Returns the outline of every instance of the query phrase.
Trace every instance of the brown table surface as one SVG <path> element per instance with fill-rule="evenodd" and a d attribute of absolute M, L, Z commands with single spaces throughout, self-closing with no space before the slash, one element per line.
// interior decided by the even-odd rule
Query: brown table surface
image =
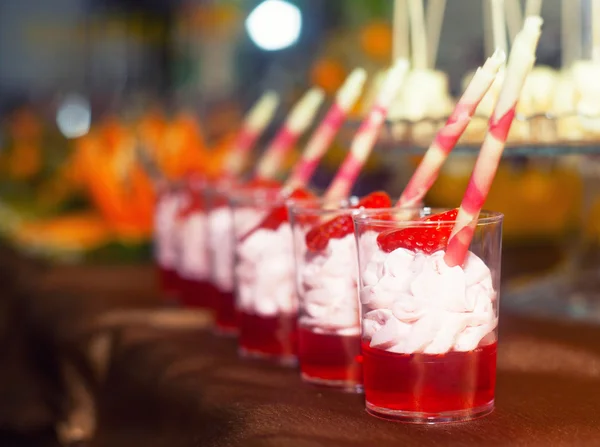
<path fill-rule="evenodd" d="M 501 315 L 496 410 L 489 416 L 472 422 L 431 426 L 392 423 L 379 420 L 365 413 L 362 396 L 315 388 L 301 383 L 297 371 L 238 359 L 234 339 L 214 336 L 208 329 L 170 329 L 151 327 L 141 322 L 120 325 L 115 334 L 108 370 L 102 380 L 94 384 L 97 413 L 97 431 L 89 446 L 125 446 L 169 447 L 186 446 L 378 446 L 600 446 L 600 326 L 538 320 L 504 313 Z M 153 291 L 153 272 L 148 266 L 121 268 L 68 267 L 39 273 L 35 293 L 45 297 L 44 304 L 38 304 L 31 317 L 59 350 L 65 345 L 76 346 L 79 331 L 88 321 L 116 307 L 135 308 L 155 306 L 160 300 Z"/>

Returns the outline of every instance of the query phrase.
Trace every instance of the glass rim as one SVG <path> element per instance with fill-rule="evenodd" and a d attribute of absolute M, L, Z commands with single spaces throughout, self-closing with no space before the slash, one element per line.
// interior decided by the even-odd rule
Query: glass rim
<path fill-rule="evenodd" d="M 353 211 L 355 212 L 360 210 L 356 208 L 349 208 L 357 203 L 361 199 L 357 196 L 351 196 L 343 199 L 331 199 L 317 198 L 299 199 L 289 198 L 286 204 L 289 212 L 296 214 L 315 215 L 319 215 L 333 213 L 344 213 Z M 331 203 L 331 207 L 324 207 Z"/>
<path fill-rule="evenodd" d="M 251 189 L 234 188 L 226 194 L 230 202 L 234 204 L 252 204 L 276 206 L 280 206 L 287 202 L 288 198 L 280 196 L 281 188 L 279 187 L 268 187 L 262 188 Z"/>
<path fill-rule="evenodd" d="M 382 226 L 393 226 L 396 224 L 402 224 L 402 226 L 434 226 L 442 224 L 445 225 L 453 225 L 457 222 L 454 220 L 443 220 L 428 222 L 421 220 L 424 216 L 419 219 L 413 219 L 415 218 L 393 221 L 375 217 L 380 214 L 393 213 L 397 213 L 409 211 L 418 211 L 420 215 L 422 211 L 428 211 L 428 216 L 453 210 L 458 208 L 426 207 L 400 207 L 369 209 L 363 208 L 357 210 L 357 213 L 351 214 L 355 223 L 360 224 L 367 222 L 371 224 L 379 224 Z M 505 217 L 503 213 L 484 209 L 480 211 L 476 226 L 480 226 L 501 223 Z"/>

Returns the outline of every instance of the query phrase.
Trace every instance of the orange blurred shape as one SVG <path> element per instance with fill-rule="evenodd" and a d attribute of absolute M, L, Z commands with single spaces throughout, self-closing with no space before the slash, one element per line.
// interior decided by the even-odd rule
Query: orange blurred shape
<path fill-rule="evenodd" d="M 21 141 L 17 141 L 10 154 L 7 161 L 8 171 L 12 178 L 18 180 L 27 180 L 32 178 L 40 171 L 42 164 L 41 150 L 37 143 L 29 143 Z"/>
<path fill-rule="evenodd" d="M 22 107 L 11 114 L 9 121 L 9 129 L 12 136 L 15 140 L 27 140 L 39 138 L 41 136 L 42 126 L 40 119 L 33 111 L 26 107 Z"/>
<path fill-rule="evenodd" d="M 381 61 L 389 61 L 392 53 L 392 31 L 389 23 L 382 21 L 373 21 L 364 26 L 360 31 L 359 37 L 360 45 L 365 54 L 374 59 Z"/>
<path fill-rule="evenodd" d="M 104 219 L 95 212 L 81 212 L 44 220 L 26 221 L 19 225 L 14 235 L 17 242 L 27 246 L 33 246 L 43 248 L 68 249 L 92 249 L 104 245 L 110 241 L 112 234 Z"/>
<path fill-rule="evenodd" d="M 346 76 L 346 68 L 338 61 L 331 58 L 323 58 L 316 61 L 311 70 L 311 79 L 312 83 L 324 89 L 327 94 L 333 95 L 343 83 Z"/>

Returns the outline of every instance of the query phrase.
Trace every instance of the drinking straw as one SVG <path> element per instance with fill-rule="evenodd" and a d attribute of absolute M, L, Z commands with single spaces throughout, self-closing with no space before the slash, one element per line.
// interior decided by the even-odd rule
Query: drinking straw
<path fill-rule="evenodd" d="M 427 53 L 427 39 L 425 29 L 423 0 L 408 0 L 408 8 L 410 23 L 410 27 L 412 46 L 412 51 L 413 69 L 426 69 L 428 60 Z"/>
<path fill-rule="evenodd" d="M 537 16 L 526 17 L 523 30 L 516 37 L 514 46 L 510 54 L 504 80 L 500 94 L 489 124 L 486 135 L 458 212 L 456 221 L 452 230 L 444 258 L 447 265 L 451 267 L 463 264 L 471 241 L 473 237 L 478 217 L 489 192 L 503 152 L 510 127 L 514 117 L 517 103 L 527 76 L 534 65 L 536 48 L 541 32 L 542 19 Z"/>
<path fill-rule="evenodd" d="M 521 29 L 523 25 L 523 14 L 521 8 L 520 0 L 505 0 L 505 9 L 506 21 L 508 29 L 508 34 L 510 45 L 513 45 L 515 37 Z"/>
<path fill-rule="evenodd" d="M 305 186 L 308 182 L 313 174 L 321 159 L 331 145 L 337 133 L 354 105 L 360 96 L 367 77 L 365 69 L 358 68 L 352 71 L 338 91 L 334 102 L 321 123 L 312 135 L 305 148 L 300 159 L 283 187 L 283 194 L 285 195 L 297 188 Z"/>
<path fill-rule="evenodd" d="M 504 9 L 504 0 L 491 0 L 492 26 L 494 47 L 499 48 L 506 53 L 508 51 L 506 29 L 506 23 Z"/>
<path fill-rule="evenodd" d="M 327 200 L 343 198 L 348 195 L 362 167 L 366 161 L 375 143 L 387 115 L 391 103 L 395 100 L 408 72 L 409 64 L 406 59 L 399 59 L 388 72 L 374 104 L 365 118 L 353 139 L 350 150 L 344 161 L 338 170 L 330 186 L 323 197 Z"/>
<path fill-rule="evenodd" d="M 591 14 L 592 18 L 592 61 L 596 63 L 600 63 L 600 0 L 592 0 L 591 8 L 592 8 Z"/>
<path fill-rule="evenodd" d="M 443 128 L 439 130 L 434 140 L 426 152 L 422 160 L 404 190 L 397 204 L 398 207 L 413 207 L 420 203 L 437 178 L 443 164 L 461 136 L 467 127 L 479 104 L 493 83 L 499 70 L 504 64 L 506 57 L 504 51 L 497 49 L 492 56 L 488 58 L 482 67 L 478 68 L 462 96 L 459 100 Z"/>
<path fill-rule="evenodd" d="M 527 0 L 525 10 L 525 17 L 532 16 L 541 16 L 542 0 Z"/>
<path fill-rule="evenodd" d="M 279 97 L 277 93 L 273 91 L 266 91 L 248 112 L 238 133 L 232 148 L 227 157 L 224 168 L 224 174 L 229 177 L 235 177 L 239 175 L 243 169 L 247 160 L 248 155 L 273 118 L 279 103 Z"/>
<path fill-rule="evenodd" d="M 276 176 L 287 153 L 312 123 L 319 108 L 324 99 L 324 93 L 321 89 L 313 87 L 307 91 L 292 109 L 283 125 L 276 135 L 259 161 L 255 173 L 255 178 L 262 179 L 271 179 Z"/>
<path fill-rule="evenodd" d="M 495 50 L 492 28 L 493 28 L 492 23 L 491 2 L 484 0 L 483 3 L 483 15 L 484 47 L 484 54 L 487 56 L 491 55 Z"/>
<path fill-rule="evenodd" d="M 429 59 L 428 63 L 430 68 L 435 68 L 437 57 L 442 27 L 446 4 L 446 0 L 429 0 L 426 15 L 427 48 L 427 52 Z"/>
<path fill-rule="evenodd" d="M 406 0 L 394 0 L 393 13 L 393 60 L 397 60 L 401 58 L 408 59 L 410 55 L 409 46 L 409 24 L 407 10 Z"/>
<path fill-rule="evenodd" d="M 582 26 L 581 11 L 581 0 L 562 0 L 561 21 L 562 59 L 562 66 L 565 68 L 570 67 L 574 62 L 582 57 L 582 36 L 581 30 Z"/>

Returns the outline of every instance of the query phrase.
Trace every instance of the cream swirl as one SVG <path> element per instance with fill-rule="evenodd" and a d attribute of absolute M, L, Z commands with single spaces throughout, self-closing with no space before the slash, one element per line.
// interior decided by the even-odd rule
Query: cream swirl
<path fill-rule="evenodd" d="M 177 257 L 176 241 L 175 237 L 176 231 L 176 218 L 181 202 L 181 198 L 179 194 L 172 193 L 166 194 L 160 198 L 156 205 L 154 222 L 155 238 L 155 256 L 158 263 L 162 267 L 170 269 L 176 267 Z"/>
<path fill-rule="evenodd" d="M 209 243 L 212 259 L 212 278 L 219 290 L 223 292 L 232 292 L 234 288 L 233 271 L 233 258 L 234 254 L 233 241 L 233 218 L 231 210 L 228 206 L 221 206 L 211 211 L 208 218 L 209 234 Z"/>
<path fill-rule="evenodd" d="M 286 313 L 294 313 L 296 309 L 293 248 L 291 227 L 288 223 L 282 223 L 277 230 L 259 228 L 238 241 L 236 249 L 237 257 L 235 272 L 236 276 L 238 296 L 238 305 L 246 312 L 264 316 L 273 316 Z M 236 228 L 238 218 L 236 215 Z"/>
<path fill-rule="evenodd" d="M 497 294 L 492 283 L 492 275 L 489 269 L 479 257 L 470 251 L 464 266 L 448 267 L 443 260 L 444 252 L 440 251 L 427 255 L 400 248 L 386 254 L 378 249 L 372 253 L 361 273 L 362 283 L 360 298 L 363 305 L 363 337 L 369 339 L 372 347 L 399 353 L 416 353 L 439 354 L 451 351 L 469 351 L 475 349 L 486 335 L 492 340 L 497 323 L 495 304 Z"/>
<path fill-rule="evenodd" d="M 356 246 L 354 235 L 350 234 L 340 239 L 330 239 L 326 249 L 316 254 L 309 252 L 299 254 L 299 287 L 301 310 L 300 323 L 316 330 L 325 332 L 333 331 L 341 335 L 354 335 L 360 332 L 358 312 Z"/>
<path fill-rule="evenodd" d="M 205 213 L 200 211 L 195 211 L 179 219 L 175 233 L 178 264 L 177 270 L 182 278 L 200 281 L 209 279 L 210 271 L 210 265 L 208 253 L 207 238 L 207 218 Z"/>

